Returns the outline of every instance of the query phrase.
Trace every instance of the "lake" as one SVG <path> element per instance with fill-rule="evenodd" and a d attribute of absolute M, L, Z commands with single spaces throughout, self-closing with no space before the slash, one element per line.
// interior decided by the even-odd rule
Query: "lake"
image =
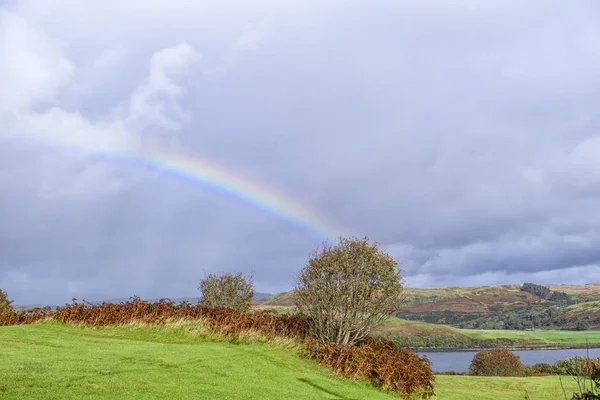
<path fill-rule="evenodd" d="M 473 357 L 478 351 L 453 351 L 449 352 L 417 352 L 421 356 L 426 355 L 431 362 L 431 367 L 434 372 L 452 371 L 461 372 L 466 372 Z M 522 363 L 528 365 L 542 362 L 551 364 L 559 360 L 575 356 L 586 356 L 587 350 L 583 348 L 581 349 L 540 350 L 521 350 L 512 352 L 520 357 Z M 589 357 L 600 357 L 600 348 L 589 349 Z"/>

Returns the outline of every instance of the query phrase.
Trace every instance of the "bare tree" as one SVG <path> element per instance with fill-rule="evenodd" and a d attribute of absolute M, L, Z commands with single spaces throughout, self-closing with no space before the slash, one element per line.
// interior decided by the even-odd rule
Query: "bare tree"
<path fill-rule="evenodd" d="M 321 342 L 335 342 L 341 344 L 354 344 L 368 336 L 372 329 L 401 308 L 405 297 L 402 285 L 401 272 L 397 264 L 391 256 L 378 249 L 378 243 L 370 244 L 367 237 L 361 240 L 354 238 L 350 239 L 340 238 L 338 245 L 324 244 L 321 249 L 312 253 L 307 264 L 297 276 L 294 294 L 296 305 L 300 313 L 306 316 L 311 334 Z"/>

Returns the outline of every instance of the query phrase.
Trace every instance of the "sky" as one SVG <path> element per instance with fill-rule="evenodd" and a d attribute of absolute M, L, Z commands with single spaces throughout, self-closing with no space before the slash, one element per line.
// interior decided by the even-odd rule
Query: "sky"
<path fill-rule="evenodd" d="M 0 286 L 19 304 L 70 302 L 72 297 L 95 300 L 136 295 L 147 298 L 197 296 L 198 280 L 210 272 L 253 272 L 256 291 L 273 293 L 290 289 L 312 250 L 336 235 L 371 238 L 400 263 L 406 286 L 489 285 L 511 283 L 584 283 L 600 281 L 600 46 L 600 4 L 596 1 L 436 0 L 372 1 L 186 0 L 152 1 L 0 0 Z"/>

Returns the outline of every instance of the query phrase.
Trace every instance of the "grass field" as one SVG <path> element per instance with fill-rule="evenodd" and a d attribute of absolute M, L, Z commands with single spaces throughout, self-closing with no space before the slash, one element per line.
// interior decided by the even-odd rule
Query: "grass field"
<path fill-rule="evenodd" d="M 52 321 L 43 321 L 34 325 L 0 327 L 0 399 L 110 399 L 114 398 L 141 399 L 388 399 L 398 398 L 383 393 L 366 382 L 341 379 L 311 361 L 297 357 L 297 346 L 288 340 L 265 343 L 259 338 L 248 337 L 239 343 L 224 340 L 208 332 L 196 323 L 188 322 L 165 327 L 155 327 L 136 325 L 116 327 L 95 328 L 67 325 Z M 451 376 L 437 376 L 436 387 L 438 399 L 455 400 L 481 399 L 486 400 L 522 400 L 525 389 L 529 391 L 531 399 L 563 399 L 557 377 L 507 378 Z M 572 382 L 566 379 L 569 390 L 575 389 Z"/>

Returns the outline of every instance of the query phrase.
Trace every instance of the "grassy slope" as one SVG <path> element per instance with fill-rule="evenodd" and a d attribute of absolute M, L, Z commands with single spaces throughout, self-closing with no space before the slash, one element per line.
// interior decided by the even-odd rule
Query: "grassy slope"
<path fill-rule="evenodd" d="M 333 399 L 381 399 L 392 398 L 364 382 L 354 382 L 338 378 L 309 360 L 299 358 L 294 350 L 285 348 L 283 344 L 276 345 L 257 342 L 241 345 L 219 341 L 204 332 L 190 333 L 190 324 L 177 328 L 143 327 L 135 326 L 100 328 L 85 328 L 44 321 L 35 325 L 0 327 L 0 399 L 92 399 L 111 398 L 144 399 Z"/>
<path fill-rule="evenodd" d="M 241 345 L 223 342 L 191 322 L 167 328 L 140 326 L 93 328 L 66 325 L 50 321 L 46 321 L 32 325 L 0 327 L 1 356 L 0 361 L 0 399 L 101 399 L 105 398 L 150 399 L 176 398 L 181 399 L 387 399 L 397 398 L 378 391 L 366 383 L 340 379 L 308 360 L 298 358 L 290 343 L 282 342 L 268 344 L 250 340 Z M 436 386 L 438 398 L 445 400 L 498 400 L 521 399 L 526 388 L 533 399 L 562 399 L 557 377 L 509 378 L 449 376 L 438 376 Z M 566 383 L 569 390 L 574 390 L 574 384 L 567 378 Z"/>

